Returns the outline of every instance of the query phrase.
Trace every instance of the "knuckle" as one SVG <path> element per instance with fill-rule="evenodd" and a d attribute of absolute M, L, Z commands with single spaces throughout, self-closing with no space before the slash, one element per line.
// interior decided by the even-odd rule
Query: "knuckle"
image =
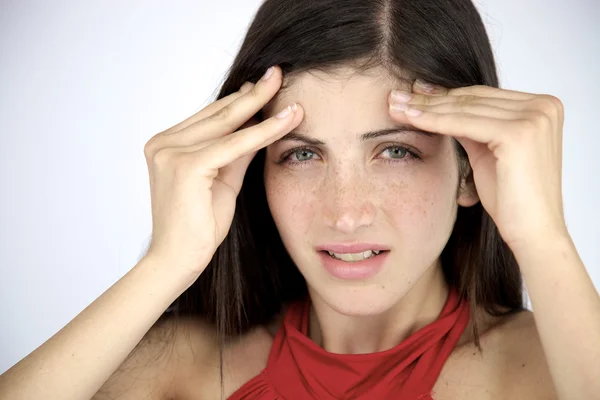
<path fill-rule="evenodd" d="M 561 100 L 554 96 L 550 95 L 539 95 L 531 100 L 532 108 L 536 110 L 549 116 L 554 117 L 562 116 L 564 112 L 564 106 Z"/>
<path fill-rule="evenodd" d="M 171 148 L 162 148 L 157 150 L 152 157 L 152 161 L 154 165 L 162 167 L 172 164 L 175 157 L 175 151 Z"/>
<path fill-rule="evenodd" d="M 552 95 L 544 95 L 543 98 L 546 104 L 544 108 L 554 114 L 562 115 L 564 111 L 564 105 L 561 100 L 557 97 Z"/>
<path fill-rule="evenodd" d="M 228 119 L 231 114 L 231 110 L 229 105 L 224 107 L 223 107 L 215 112 L 212 116 L 211 118 L 212 118 L 219 121 L 223 121 Z"/>
<path fill-rule="evenodd" d="M 151 142 L 151 140 L 149 140 L 144 146 L 143 150 L 144 154 L 147 159 L 151 157 L 154 152 L 153 145 Z"/>
<path fill-rule="evenodd" d="M 224 148 L 228 148 L 235 145 L 237 143 L 243 142 L 244 138 L 248 135 L 246 135 L 242 133 L 238 133 L 236 134 L 230 134 L 225 136 L 221 138 L 220 142 L 223 144 Z"/>
<path fill-rule="evenodd" d="M 554 105 L 555 109 L 562 113 L 564 110 L 564 104 L 558 97 L 552 96 L 550 94 L 549 99 L 552 103 Z"/>
<path fill-rule="evenodd" d="M 233 106 L 229 105 L 223 108 L 222 108 L 210 117 L 210 119 L 228 132 L 233 132 L 235 129 L 235 124 L 233 121 L 233 113 L 231 106 Z"/>
<path fill-rule="evenodd" d="M 147 159 L 151 159 L 157 151 L 158 151 L 159 147 L 158 143 L 161 136 L 160 135 L 162 134 L 157 134 L 147 141 L 145 145 L 144 146 L 144 154 Z"/>
<path fill-rule="evenodd" d="M 520 120 L 520 124 L 519 133 L 527 135 L 534 134 L 546 128 L 550 123 L 550 119 L 544 112 L 535 111 L 528 113 L 527 117 Z"/>
<path fill-rule="evenodd" d="M 258 98 L 260 95 L 260 86 L 262 85 L 254 85 L 248 92 L 246 95 L 253 98 Z"/>
<path fill-rule="evenodd" d="M 474 102 L 475 98 L 475 96 L 471 95 L 460 95 L 462 96 L 458 96 L 456 101 L 457 105 L 460 110 L 465 110 Z"/>
<path fill-rule="evenodd" d="M 169 171 L 168 174 L 178 178 L 186 177 L 195 167 L 195 164 L 199 162 L 196 156 L 194 157 L 193 153 L 183 152 L 173 148 L 163 148 L 157 152 L 153 159 L 155 167 L 157 171 Z"/>
<path fill-rule="evenodd" d="M 533 115 L 534 120 L 534 123 L 537 128 L 545 129 L 551 125 L 551 118 L 547 113 L 543 112 L 538 112 Z"/>
<path fill-rule="evenodd" d="M 551 107 L 553 107 L 553 104 L 551 100 L 545 95 L 538 95 L 531 100 L 531 103 L 535 106 L 532 108 L 534 108 L 541 111 L 546 110 Z"/>

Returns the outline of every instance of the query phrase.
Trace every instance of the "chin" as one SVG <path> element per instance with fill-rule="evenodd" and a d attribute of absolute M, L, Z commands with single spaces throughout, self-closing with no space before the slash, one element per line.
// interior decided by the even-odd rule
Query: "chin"
<path fill-rule="evenodd" d="M 397 304 L 410 289 L 413 285 L 400 284 L 392 285 L 389 280 L 385 281 L 376 282 L 348 285 L 343 283 L 339 284 L 323 284 L 323 282 L 317 287 L 308 287 L 312 298 L 317 297 L 335 311 L 341 314 L 349 316 L 372 316 L 381 314 L 387 312 Z"/>

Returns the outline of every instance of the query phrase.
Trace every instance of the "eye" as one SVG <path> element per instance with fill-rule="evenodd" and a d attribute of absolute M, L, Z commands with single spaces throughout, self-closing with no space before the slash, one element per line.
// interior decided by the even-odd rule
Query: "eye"
<path fill-rule="evenodd" d="M 308 149 L 298 149 L 291 154 L 289 154 L 295 158 L 293 161 L 303 162 L 301 161 L 307 161 L 312 159 L 315 153 Z"/>
<path fill-rule="evenodd" d="M 292 165 L 303 164 L 315 160 L 318 156 L 316 152 L 308 148 L 302 147 L 298 147 L 289 150 L 282 155 L 279 160 L 278 164 L 286 163 Z"/>
<path fill-rule="evenodd" d="M 413 151 L 406 147 L 395 144 L 384 148 L 380 153 L 383 157 L 384 161 L 389 162 L 406 162 L 414 160 L 419 160 L 421 159 L 417 153 Z"/>
<path fill-rule="evenodd" d="M 408 149 L 405 148 L 400 146 L 391 146 L 383 150 L 382 154 L 387 153 L 390 157 L 391 158 L 397 159 L 401 159 L 405 158 L 408 153 Z"/>

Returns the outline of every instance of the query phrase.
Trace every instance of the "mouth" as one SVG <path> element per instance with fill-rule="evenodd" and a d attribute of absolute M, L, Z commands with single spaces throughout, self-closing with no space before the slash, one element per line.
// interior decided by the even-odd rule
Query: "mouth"
<path fill-rule="evenodd" d="M 323 250 L 323 252 L 327 254 L 332 258 L 346 262 L 352 263 L 374 258 L 378 256 L 382 253 L 387 252 L 387 250 L 368 250 L 360 252 L 352 253 L 340 253 L 327 250 Z"/>
<path fill-rule="evenodd" d="M 362 244 L 353 246 L 344 245 L 328 246 L 325 248 L 320 248 L 318 252 L 323 268 L 333 277 L 343 280 L 363 280 L 375 277 L 384 267 L 390 250 L 371 245 L 369 246 Z"/>

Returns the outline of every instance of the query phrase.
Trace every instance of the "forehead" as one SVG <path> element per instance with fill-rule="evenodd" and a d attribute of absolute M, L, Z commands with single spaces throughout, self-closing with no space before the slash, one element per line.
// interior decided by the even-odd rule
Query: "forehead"
<path fill-rule="evenodd" d="M 387 116 L 387 97 L 391 89 L 410 91 L 411 87 L 411 82 L 408 78 L 391 76 L 388 71 L 381 67 L 373 68 L 364 72 L 359 72 L 350 67 L 341 67 L 327 71 L 312 70 L 291 75 L 285 76 L 282 87 L 269 103 L 263 108 L 264 116 L 267 118 L 273 115 L 281 109 L 292 103 L 297 102 L 302 105 L 305 111 L 304 124 L 309 118 L 332 117 L 340 113 L 346 115 L 349 111 L 367 113 L 371 110 L 383 108 Z"/>

